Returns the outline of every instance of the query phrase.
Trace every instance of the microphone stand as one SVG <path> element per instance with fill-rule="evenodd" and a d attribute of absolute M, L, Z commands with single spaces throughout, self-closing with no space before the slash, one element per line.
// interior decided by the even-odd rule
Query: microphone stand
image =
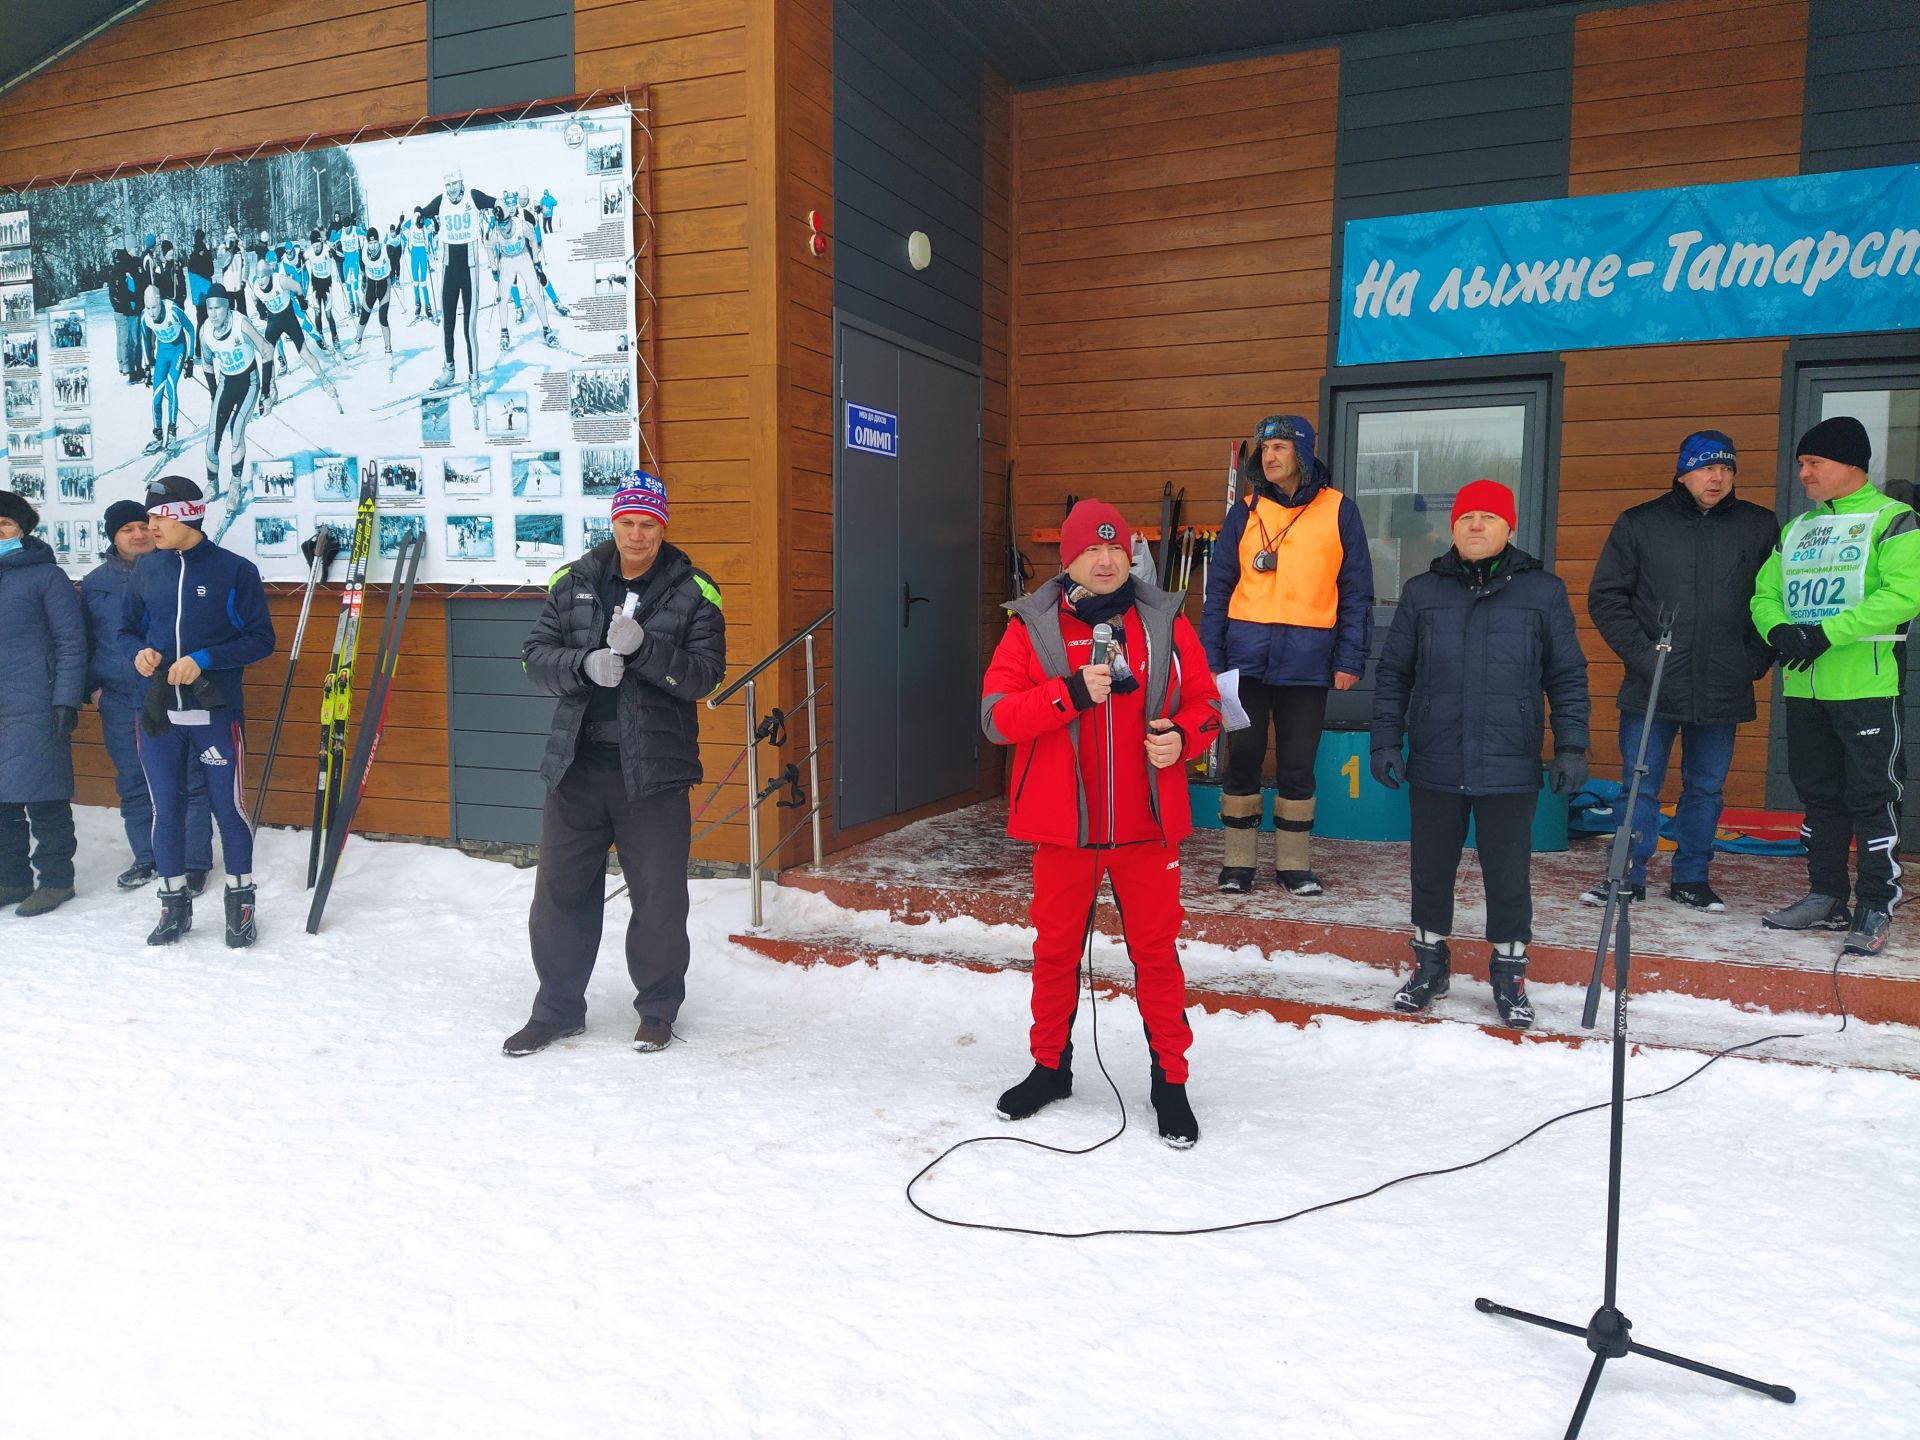
<path fill-rule="evenodd" d="M 1602 1303 L 1584 1327 L 1504 1306 L 1483 1297 L 1474 1300 L 1476 1310 L 1583 1338 L 1594 1357 L 1564 1437 L 1578 1437 L 1607 1362 L 1633 1353 L 1764 1394 L 1784 1403 L 1795 1403 L 1795 1391 L 1635 1342 L 1630 1337 L 1632 1323 L 1617 1306 L 1626 1049 L 1626 1012 L 1631 947 L 1627 876 L 1630 857 L 1633 819 L 1646 772 L 1645 756 L 1667 660 L 1672 650 L 1673 607 L 1661 608 L 1656 659 L 1624 813 L 1613 837 L 1605 886 L 1605 908 L 1582 1018 L 1582 1027 L 1591 1031 L 1595 1025 L 1608 943 L 1612 941 L 1615 960 L 1609 1162 L 1604 1292 Z"/>

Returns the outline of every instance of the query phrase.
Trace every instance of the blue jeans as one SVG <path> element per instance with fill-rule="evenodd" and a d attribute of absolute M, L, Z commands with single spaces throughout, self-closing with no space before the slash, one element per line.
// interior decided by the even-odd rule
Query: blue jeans
<path fill-rule="evenodd" d="M 1676 850 L 1671 869 L 1672 884 L 1705 883 L 1724 800 L 1723 789 L 1733 752 L 1736 725 L 1689 723 L 1655 716 L 1647 740 L 1647 771 L 1633 819 L 1633 840 L 1629 883 L 1644 886 L 1648 859 L 1656 848 L 1659 836 L 1658 796 L 1663 785 L 1676 736 L 1682 741 L 1682 789 L 1675 815 Z M 1619 727 L 1624 786 L 1631 786 L 1633 765 L 1643 727 L 1644 711 L 1622 712 Z"/>

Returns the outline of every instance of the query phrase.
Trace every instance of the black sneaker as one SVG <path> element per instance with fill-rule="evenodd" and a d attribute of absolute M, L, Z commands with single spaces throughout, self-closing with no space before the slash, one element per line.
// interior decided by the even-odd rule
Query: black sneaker
<path fill-rule="evenodd" d="M 1710 913 L 1724 913 L 1726 909 L 1724 901 L 1706 882 L 1675 882 L 1669 886 L 1669 900 Z"/>
<path fill-rule="evenodd" d="M 209 871 L 203 870 L 187 870 L 184 876 L 184 882 L 187 894 L 197 897 L 205 891 Z"/>
<path fill-rule="evenodd" d="M 192 928 L 192 896 L 183 890 L 164 890 L 159 893 L 161 912 L 160 920 L 146 938 L 148 946 L 168 945 L 174 943 Z"/>
<path fill-rule="evenodd" d="M 141 888 L 150 883 L 158 876 L 154 865 L 134 863 L 116 877 L 116 886 L 122 890 L 133 890 Z"/>
<path fill-rule="evenodd" d="M 1890 934 L 1891 916 L 1887 910 L 1878 906 L 1861 905 L 1855 914 L 1852 927 L 1843 946 L 1843 954 L 1869 956 L 1879 953 L 1884 947 Z"/>
<path fill-rule="evenodd" d="M 1322 883 L 1315 873 L 1310 870 L 1276 871 L 1275 882 L 1291 895 L 1306 897 L 1319 896 L 1324 893 Z"/>
<path fill-rule="evenodd" d="M 1762 924 L 1766 928 L 1798 931 L 1812 929 L 1842 930 L 1849 928 L 1850 916 L 1846 899 L 1811 891 L 1800 900 L 1780 909 L 1763 915 Z"/>
<path fill-rule="evenodd" d="M 1219 874 L 1218 889 L 1222 893 L 1245 894 L 1249 893 L 1253 890 L 1255 872 L 1251 867 L 1223 867 Z"/>
<path fill-rule="evenodd" d="M 1583 892 L 1580 898 L 1582 904 L 1603 908 L 1607 902 L 1607 889 L 1605 881 Z M 1629 885 L 1626 892 L 1630 903 L 1644 901 L 1646 897 L 1646 885 Z"/>
<path fill-rule="evenodd" d="M 503 1053 L 511 1058 L 534 1054 L 558 1040 L 579 1035 L 584 1032 L 584 1024 L 552 1024 L 531 1019 L 526 1025 L 503 1043 Z"/>
<path fill-rule="evenodd" d="M 1168 1081 L 1157 1061 L 1152 1064 L 1150 1098 L 1156 1114 L 1159 1138 L 1171 1148 L 1186 1149 L 1196 1144 L 1199 1137 L 1199 1128 L 1187 1097 L 1185 1084 Z"/>
<path fill-rule="evenodd" d="M 1070 1043 L 1061 1053 L 1059 1067 L 1050 1069 L 1036 1062 L 1026 1078 L 1002 1094 L 996 1104 L 996 1112 L 1003 1120 L 1019 1120 L 1027 1118 L 1054 1101 L 1069 1097 L 1072 1093 L 1071 1048 Z"/>
<path fill-rule="evenodd" d="M 1429 945 L 1416 940 L 1412 944 L 1415 957 L 1415 971 L 1392 998 L 1394 1009 L 1403 1013 L 1416 1013 L 1427 1009 L 1432 1000 L 1447 993 L 1450 986 L 1450 955 L 1444 939 Z"/>
<path fill-rule="evenodd" d="M 257 888 L 251 884 L 243 887 L 227 886 L 224 893 L 226 931 L 225 942 L 229 948 L 247 948 L 257 940 L 256 902 Z"/>
<path fill-rule="evenodd" d="M 1502 1023 L 1521 1030 L 1529 1029 L 1536 1018 L 1525 988 L 1526 961 L 1495 958 L 1490 965 L 1491 982 L 1495 1001 Z"/>

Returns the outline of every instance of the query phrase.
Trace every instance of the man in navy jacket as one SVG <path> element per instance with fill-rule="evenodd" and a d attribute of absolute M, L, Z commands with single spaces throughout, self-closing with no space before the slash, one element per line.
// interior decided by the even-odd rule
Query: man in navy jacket
<path fill-rule="evenodd" d="M 96 690 L 103 740 L 114 766 L 120 813 L 134 862 L 116 878 L 120 889 L 139 889 L 157 877 L 153 854 L 153 809 L 139 752 L 138 722 L 147 686 L 119 642 L 125 597 L 137 560 L 154 550 L 144 503 L 121 499 L 107 507 L 102 532 L 107 541 L 98 565 L 80 582 L 90 638 L 89 688 Z M 186 887 L 198 895 L 212 866 L 212 822 L 200 769 L 189 770 L 186 841 Z"/>
<path fill-rule="evenodd" d="M 140 755 L 154 805 L 154 856 L 160 876 L 161 919 L 148 937 L 148 944 L 171 944 L 192 927 L 192 897 L 184 881 L 187 775 L 194 766 L 203 771 L 209 803 L 220 831 L 226 872 L 226 943 L 234 948 L 252 944 L 256 937 L 251 822 L 245 808 L 243 667 L 272 655 L 276 641 L 259 572 L 251 562 L 224 549 L 203 535 L 206 502 L 197 483 L 170 475 L 150 483 L 146 502 L 156 550 L 136 563 L 122 612 L 120 643 L 140 675 L 151 681 L 141 716 Z"/>

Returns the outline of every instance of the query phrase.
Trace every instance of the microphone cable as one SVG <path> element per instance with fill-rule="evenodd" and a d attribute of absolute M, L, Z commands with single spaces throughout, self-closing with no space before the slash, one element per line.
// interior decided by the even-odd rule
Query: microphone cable
<path fill-rule="evenodd" d="M 1087 1156 L 1118 1140 L 1127 1130 L 1126 1105 L 1100 1053 L 1093 967 L 1093 941 L 1098 896 L 1089 913 L 1084 957 L 1095 1060 L 1120 1109 L 1120 1125 L 1111 1135 L 1083 1148 L 1064 1147 L 1009 1134 L 977 1136 L 955 1142 L 926 1164 L 907 1183 L 904 1194 L 909 1205 L 925 1217 L 954 1228 L 1063 1240 L 1083 1240 L 1118 1236 L 1191 1237 L 1281 1226 L 1317 1213 L 1364 1201 L 1403 1184 L 1462 1173 L 1486 1164 L 1513 1151 L 1559 1123 L 1611 1107 L 1611 1099 L 1558 1113 L 1511 1141 L 1479 1157 L 1462 1163 L 1401 1174 L 1362 1191 L 1305 1206 L 1279 1216 L 1191 1227 L 1117 1227 L 1069 1231 L 961 1219 L 937 1213 L 915 1198 L 914 1187 L 957 1151 L 976 1145 L 1011 1144 L 1069 1156 Z M 1835 957 L 1830 976 L 1840 1025 L 1831 1031 L 1776 1033 L 1723 1048 L 1670 1085 L 1624 1097 L 1626 1103 L 1663 1097 L 1677 1091 L 1723 1059 L 1776 1041 L 1841 1035 L 1850 1020 L 1840 991 L 1839 974 L 1845 951 Z M 1626 1035 L 1617 1043 L 1632 1043 Z"/>

